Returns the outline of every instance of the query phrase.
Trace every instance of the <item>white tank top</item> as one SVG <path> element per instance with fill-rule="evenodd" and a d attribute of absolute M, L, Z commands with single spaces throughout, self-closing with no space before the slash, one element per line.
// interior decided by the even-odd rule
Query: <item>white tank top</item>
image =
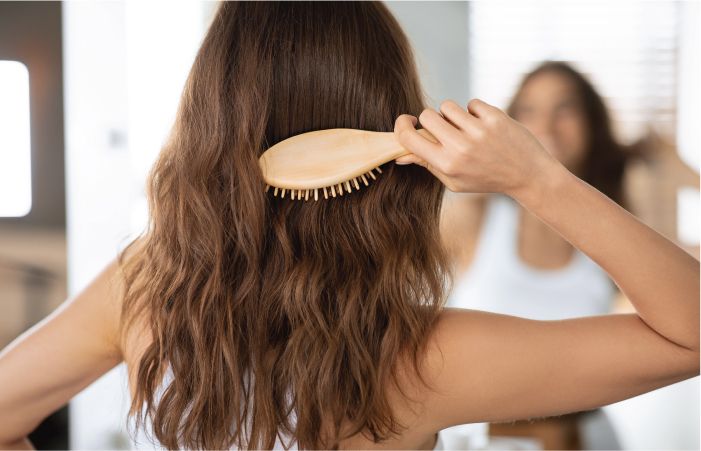
<path fill-rule="evenodd" d="M 564 268 L 553 270 L 543 270 L 531 267 L 520 260 L 517 251 L 518 203 L 508 196 L 494 194 L 488 201 L 474 257 L 467 271 L 456 279 L 453 289 L 445 306 L 481 310 L 535 319 L 548 320 L 610 313 L 615 287 L 604 270 L 579 250 L 575 249 L 573 258 Z M 469 449 L 485 449 L 489 441 L 488 423 L 475 423 L 452 427 L 441 431 L 442 441 L 451 449 L 466 449 L 463 444 L 470 443 Z"/>
<path fill-rule="evenodd" d="M 575 248 L 573 257 L 566 266 L 552 270 L 539 269 L 528 265 L 518 257 L 517 246 L 519 204 L 507 195 L 493 194 L 487 202 L 485 215 L 472 262 L 466 272 L 456 279 L 454 288 L 447 302 L 446 306 L 482 310 L 540 320 L 553 320 L 611 313 L 615 290 L 615 286 L 606 272 L 585 254 Z"/>

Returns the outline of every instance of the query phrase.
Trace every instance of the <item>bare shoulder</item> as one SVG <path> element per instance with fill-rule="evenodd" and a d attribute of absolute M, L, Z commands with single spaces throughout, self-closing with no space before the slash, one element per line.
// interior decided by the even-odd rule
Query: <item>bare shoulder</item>
<path fill-rule="evenodd" d="M 453 425 L 478 422 L 500 422 L 560 415 L 567 413 L 588 410 L 629 398 L 698 375 L 699 371 L 698 353 L 672 343 L 654 331 L 636 313 L 593 316 L 553 321 L 542 321 L 476 310 L 445 308 L 431 332 L 424 361 L 424 376 L 432 388 L 422 392 L 424 421 L 437 431 Z"/>

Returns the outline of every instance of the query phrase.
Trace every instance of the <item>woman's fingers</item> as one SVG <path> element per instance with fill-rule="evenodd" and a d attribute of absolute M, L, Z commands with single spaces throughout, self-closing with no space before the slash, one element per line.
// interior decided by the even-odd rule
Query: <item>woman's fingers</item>
<path fill-rule="evenodd" d="M 399 160 L 400 164 L 409 164 L 414 163 L 424 167 L 448 187 L 450 182 L 443 170 L 444 164 L 447 161 L 440 142 L 435 142 L 421 135 L 414 127 L 417 119 L 412 116 L 404 114 L 399 116 L 395 123 L 395 128 L 394 132 L 397 140 L 405 149 L 411 152 L 411 154 L 400 157 L 395 161 Z"/>
<path fill-rule="evenodd" d="M 444 100 L 440 106 L 440 110 L 444 117 L 460 129 L 470 134 L 475 134 L 479 126 L 479 120 L 455 102 L 451 100 Z"/>
<path fill-rule="evenodd" d="M 444 183 L 450 191 L 469 192 L 514 192 L 524 186 L 552 159 L 542 145 L 530 132 L 499 109 L 478 99 L 468 102 L 468 111 L 462 110 L 455 102 L 447 101 L 440 105 L 445 118 L 432 109 L 425 109 L 419 118 L 425 130 L 415 130 L 415 118 L 402 114 L 395 123 L 395 134 L 400 144 L 411 153 L 397 159 L 398 164 L 418 164 L 425 167 Z"/>
<path fill-rule="evenodd" d="M 441 144 L 432 142 L 419 134 L 415 128 L 412 119 L 416 120 L 416 118 L 407 114 L 401 114 L 395 122 L 394 134 L 399 143 L 407 150 L 422 160 L 431 162 L 441 154 Z"/>
<path fill-rule="evenodd" d="M 423 127 L 428 131 L 443 144 L 453 146 L 458 145 L 464 138 L 462 131 L 449 122 L 437 112 L 430 108 L 425 108 L 418 118 Z"/>
<path fill-rule="evenodd" d="M 473 115 L 478 118 L 483 119 L 499 114 L 502 114 L 503 112 L 497 108 L 479 99 L 475 98 L 470 101 L 467 105 L 467 110 Z"/>
<path fill-rule="evenodd" d="M 409 154 L 400 157 L 395 160 L 395 163 L 399 165 L 418 164 L 425 167 L 425 161 L 413 154 Z"/>

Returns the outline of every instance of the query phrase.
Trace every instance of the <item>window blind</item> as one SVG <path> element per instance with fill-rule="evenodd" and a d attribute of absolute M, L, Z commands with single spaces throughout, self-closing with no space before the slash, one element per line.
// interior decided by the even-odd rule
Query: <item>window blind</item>
<path fill-rule="evenodd" d="M 568 61 L 589 78 L 603 97 L 610 111 L 615 131 L 622 141 L 631 142 L 644 133 L 647 125 L 670 137 L 675 136 L 677 83 L 677 50 L 679 10 L 679 2 L 641 1 L 602 2 L 582 1 L 541 1 L 523 2 L 480 1 L 471 2 L 468 16 L 469 44 L 469 62 L 471 97 L 479 97 L 504 108 L 515 91 L 523 75 L 543 60 L 550 59 Z"/>

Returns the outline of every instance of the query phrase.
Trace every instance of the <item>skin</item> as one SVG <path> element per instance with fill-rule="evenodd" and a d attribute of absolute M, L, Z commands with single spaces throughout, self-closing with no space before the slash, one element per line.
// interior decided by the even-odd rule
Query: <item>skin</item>
<path fill-rule="evenodd" d="M 410 426 L 403 435 L 378 445 L 357 434 L 341 444 L 342 448 L 395 449 L 404 448 L 427 449 L 433 446 L 437 431 L 456 424 L 479 422 L 498 422 L 555 415 L 599 407 L 699 375 L 699 262 L 568 171 L 557 159 L 553 158 L 528 130 L 495 107 L 474 99 L 466 110 L 452 101 L 442 102 L 439 112 L 428 108 L 420 114 L 421 123 L 438 141 L 429 141 L 414 130 L 415 118 L 404 114 L 396 120 L 395 133 L 399 142 L 413 153 L 414 161 L 426 167 L 453 192 L 501 192 L 509 195 L 601 265 L 628 296 L 638 312 L 554 321 L 538 321 L 474 310 L 446 309 L 430 332 L 427 352 L 422 357 L 425 377 L 435 390 L 423 389 L 404 368 L 405 362 L 396 362 L 402 386 L 417 404 L 409 406 L 391 389 L 390 400 L 400 422 Z M 111 283 L 117 267 L 112 262 L 88 287 L 40 323 L 11 343 L 0 355 L 0 442 L 7 447 L 31 446 L 25 437 L 38 422 L 123 359 L 131 372 L 146 339 L 135 324 L 131 339 L 122 344 L 116 339 L 120 287 Z"/>
<path fill-rule="evenodd" d="M 514 118 L 524 125 L 538 140 L 552 156 L 556 158 L 569 170 L 575 174 L 579 174 L 582 163 L 586 156 L 588 135 L 586 118 L 574 84 L 567 76 L 553 72 L 544 72 L 535 76 L 525 84 L 518 97 Z M 441 227 L 443 237 L 451 254 L 456 274 L 462 274 L 468 269 L 474 256 L 474 250 L 480 234 L 484 217 L 487 195 L 473 193 L 453 195 L 448 194 L 445 200 Z M 536 216 L 521 206 L 518 210 L 517 252 L 523 264 L 540 269 L 553 270 L 566 266 L 573 258 L 574 250 L 571 244 Z"/>

